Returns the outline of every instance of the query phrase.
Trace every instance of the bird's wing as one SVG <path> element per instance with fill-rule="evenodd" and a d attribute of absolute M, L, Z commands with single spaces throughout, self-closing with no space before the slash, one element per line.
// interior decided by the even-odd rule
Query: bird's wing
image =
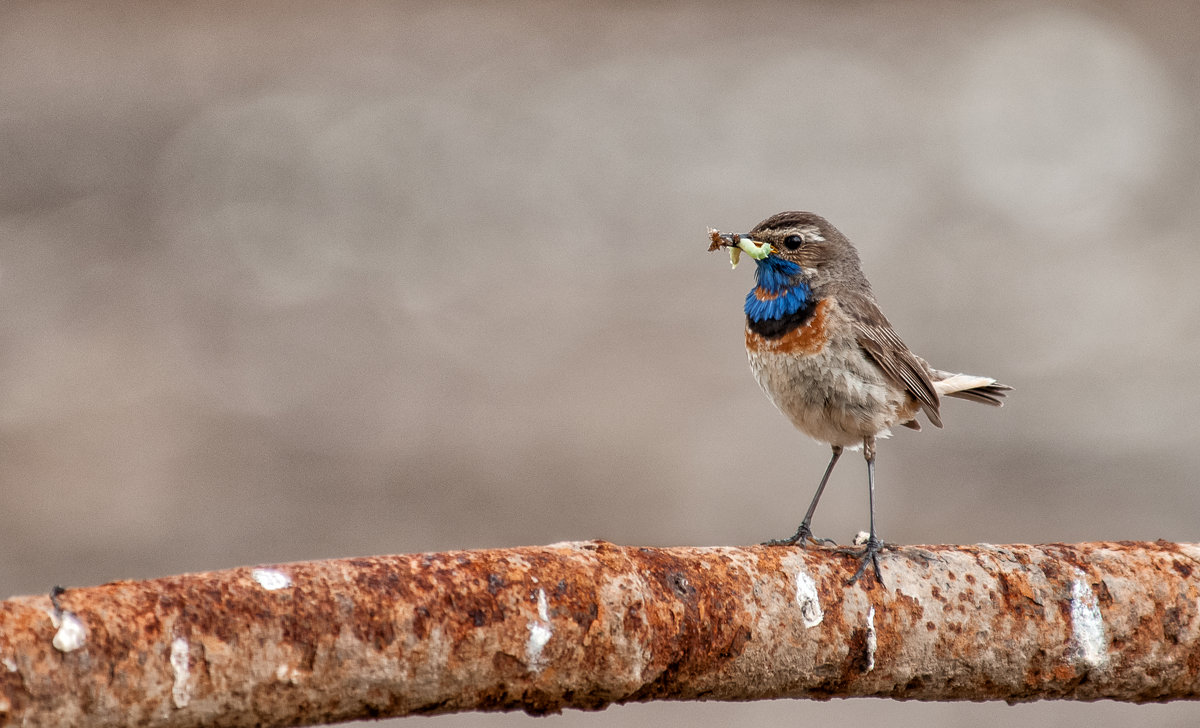
<path fill-rule="evenodd" d="M 862 348 L 880 368 L 885 375 L 896 384 L 903 387 L 918 401 L 932 424 L 937 427 L 942 427 L 939 413 L 940 399 L 934 387 L 927 365 L 909 350 L 874 302 L 867 297 L 856 297 L 852 304 L 845 307 L 852 320 L 857 341 Z"/>

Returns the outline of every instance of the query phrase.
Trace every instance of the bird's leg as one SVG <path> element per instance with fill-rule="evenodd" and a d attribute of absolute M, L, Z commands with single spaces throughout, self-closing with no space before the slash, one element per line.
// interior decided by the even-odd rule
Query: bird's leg
<path fill-rule="evenodd" d="M 843 447 L 835 444 L 832 448 L 832 455 L 816 492 L 798 529 L 794 535 L 787 539 L 773 539 L 764 543 L 764 545 L 793 545 L 799 543 L 802 548 L 806 547 L 809 540 L 820 542 L 827 540 L 813 538 L 810 525 L 818 503 L 833 469 L 843 451 Z"/>
<path fill-rule="evenodd" d="M 864 442 L 864 455 L 866 459 L 868 470 L 869 504 L 870 512 L 870 531 L 867 544 L 859 556 L 860 564 L 857 570 L 847 584 L 854 584 L 866 571 L 868 564 L 872 566 L 876 577 L 882 586 L 884 584 L 878 560 L 878 556 L 883 547 L 883 543 L 877 538 L 875 522 L 875 496 L 874 479 L 875 437 L 865 437 Z"/>

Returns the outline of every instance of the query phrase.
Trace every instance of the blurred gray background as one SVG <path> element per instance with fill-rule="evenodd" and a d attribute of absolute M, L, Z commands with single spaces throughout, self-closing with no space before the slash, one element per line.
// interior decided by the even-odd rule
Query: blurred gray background
<path fill-rule="evenodd" d="M 994 376 L 1017 388 L 1003 411 L 949 401 L 945 430 L 900 431 L 879 450 L 880 533 L 901 543 L 1198 539 L 1196 375 L 1200 368 L 1200 4 L 1179 0 L 1149 4 L 1104 2 L 410 3 L 3 3 L 0 18 L 0 596 L 256 563 L 602 538 L 630 545 L 745 544 L 792 533 L 829 454 L 802 437 L 760 395 L 744 361 L 741 306 L 753 265 L 731 273 L 725 256 L 705 254 L 707 226 L 740 232 L 780 209 L 819 211 L 857 243 L 882 305 L 905 340 L 938 367 Z M 1195 726 L 1200 710 L 1191 705 L 932 705 L 865 701 L 637 705 L 544 720 L 557 726 L 889 725 Z M 838 469 L 814 526 L 844 542 L 866 524 L 865 468 L 852 456 Z M 522 715 L 414 719 L 397 725 L 506 726 L 532 722 Z"/>

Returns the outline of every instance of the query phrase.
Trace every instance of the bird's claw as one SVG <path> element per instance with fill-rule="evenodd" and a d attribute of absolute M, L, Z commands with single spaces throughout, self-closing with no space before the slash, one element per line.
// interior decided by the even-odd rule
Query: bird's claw
<path fill-rule="evenodd" d="M 878 556 L 885 548 L 894 549 L 895 545 L 887 545 L 875 536 L 871 536 L 862 550 L 855 552 L 848 552 L 860 559 L 859 567 L 846 584 L 851 585 L 855 583 L 866 573 L 869 564 L 872 568 L 875 576 L 881 586 L 885 586 L 879 563 Z"/>
<path fill-rule="evenodd" d="M 766 546 L 789 546 L 797 544 L 797 539 L 793 538 L 788 538 L 786 539 L 772 539 L 762 542 L 761 545 Z"/>
<path fill-rule="evenodd" d="M 762 545 L 769 546 L 783 546 L 798 545 L 802 548 L 806 549 L 810 543 L 820 546 L 837 546 L 836 542 L 830 539 L 820 538 L 814 537 L 811 530 L 807 524 L 801 524 L 797 532 L 789 538 L 783 539 L 773 539 L 763 542 Z"/>

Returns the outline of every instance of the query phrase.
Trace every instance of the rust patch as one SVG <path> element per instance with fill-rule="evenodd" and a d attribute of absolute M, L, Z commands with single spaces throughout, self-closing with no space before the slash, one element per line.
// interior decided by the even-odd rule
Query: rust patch
<path fill-rule="evenodd" d="M 751 632 L 741 609 L 742 595 L 750 593 L 752 585 L 740 571 L 730 569 L 728 561 L 712 560 L 704 573 L 698 572 L 694 565 L 667 549 L 638 549 L 638 570 L 653 587 L 657 600 L 672 603 L 671 627 L 665 635 L 652 633 L 647 649 L 663 667 L 656 678 L 629 697 L 633 700 L 643 700 L 673 694 L 694 675 L 717 669 L 719 665 L 740 655 L 751 638 Z"/>

